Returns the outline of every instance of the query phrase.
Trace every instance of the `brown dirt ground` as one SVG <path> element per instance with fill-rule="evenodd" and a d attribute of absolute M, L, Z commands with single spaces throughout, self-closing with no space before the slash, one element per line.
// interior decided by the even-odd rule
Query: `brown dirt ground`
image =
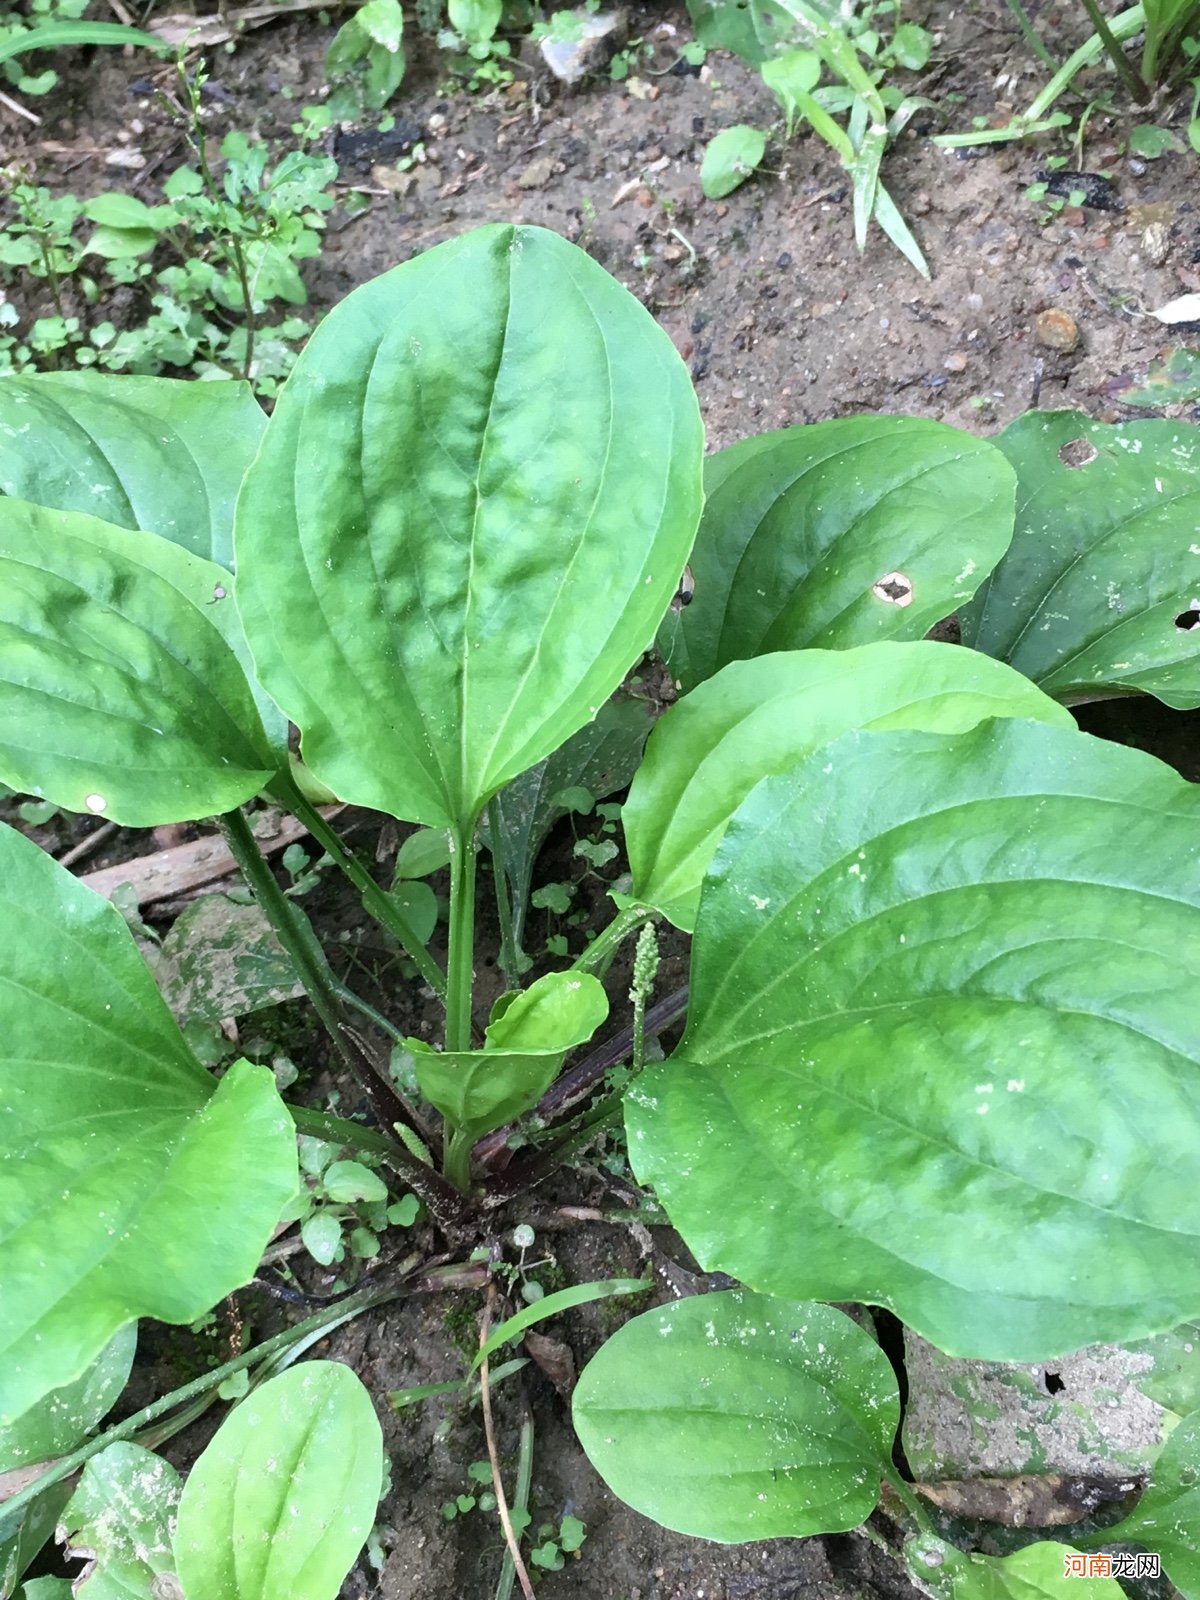
<path fill-rule="evenodd" d="M 1075 405 L 1107 420 L 1130 414 L 1114 397 L 1130 377 L 1179 343 L 1147 311 L 1200 284 L 1200 222 L 1190 155 L 1137 164 L 1116 154 L 1126 123 L 1093 116 L 1083 167 L 1112 166 L 1119 211 L 1069 210 L 1045 226 L 1024 193 L 1046 151 L 1027 144 L 971 161 L 937 149 L 925 135 L 1028 103 L 1038 75 L 1001 4 L 938 2 L 926 18 L 941 42 L 921 84 L 942 109 L 921 115 L 885 163 L 885 177 L 934 268 L 927 284 L 875 233 L 864 258 L 854 252 L 848 186 L 835 158 L 812 137 L 770 146 L 765 173 L 720 204 L 703 199 L 697 169 L 706 139 L 734 121 L 772 122 L 774 103 L 753 74 L 730 56 L 712 55 L 702 75 L 666 71 L 689 28 L 677 7 L 635 8 L 630 31 L 654 44 L 654 59 L 637 76 L 653 98 L 601 79 L 572 94 L 549 81 L 528 47 L 513 86 L 483 98 L 442 92 L 435 63 L 419 61 L 395 110 L 419 129 L 426 159 L 406 175 L 370 162 L 342 178 L 369 191 L 370 210 L 354 217 L 336 210 L 325 255 L 307 268 L 314 309 L 324 308 L 365 279 L 475 224 L 503 219 L 547 225 L 582 244 L 653 311 L 690 365 L 714 448 L 783 425 L 872 410 L 933 416 L 977 432 L 989 432 L 1031 406 Z M 533 1500 L 539 1521 L 577 1513 L 589 1530 L 581 1558 L 539 1579 L 542 1594 L 612 1600 L 841 1600 L 914 1594 L 885 1553 L 859 1535 L 724 1548 L 674 1536 L 627 1510 L 603 1487 L 575 1444 L 563 1400 L 533 1367 L 521 1378 L 537 1424 Z M 404 1301 L 339 1333 L 326 1352 L 351 1362 L 377 1394 L 393 1471 L 380 1519 L 394 1533 L 381 1571 L 359 1564 L 342 1592 L 391 1600 L 482 1600 L 493 1593 L 501 1549 L 496 1519 L 477 1511 L 447 1523 L 440 1506 L 468 1487 L 467 1465 L 485 1454 L 479 1414 L 443 1401 L 395 1414 L 385 1392 L 462 1373 L 445 1299 Z M 125 186 L 153 202 L 160 178 L 186 157 L 180 135 L 135 83 L 145 63 L 99 54 L 44 105 L 42 127 L 0 119 L 5 154 L 33 162 L 40 181 L 81 193 Z M 276 25 L 213 57 L 212 135 L 234 126 L 285 140 L 298 107 L 318 95 L 329 27 L 314 18 Z M 645 1269 L 644 1243 L 623 1225 L 592 1224 L 546 1234 L 565 1282 Z M 1195 718 L 1145 703 L 1090 709 L 1095 729 L 1144 745 L 1195 775 Z M 582 1365 L 622 1315 L 607 1301 L 549 1325 Z M 586 1165 L 558 1196 L 537 1202 L 549 1217 L 556 1201 L 614 1205 L 607 1172 Z M 1043 348 L 1034 330 L 1037 313 L 1054 306 L 1074 317 L 1082 338 L 1068 355 Z M 1049 0 L 1030 8 L 1060 59 L 1077 9 Z M 511 1467 L 522 1398 L 513 1384 L 497 1393 L 502 1446 Z M 676 1241 L 654 1249 L 660 1296 L 672 1293 L 663 1261 L 693 1265 Z M 140 150 L 145 165 L 124 172 L 105 161 L 115 148 Z M 1149 223 L 1166 225 L 1166 258 L 1142 246 Z"/>

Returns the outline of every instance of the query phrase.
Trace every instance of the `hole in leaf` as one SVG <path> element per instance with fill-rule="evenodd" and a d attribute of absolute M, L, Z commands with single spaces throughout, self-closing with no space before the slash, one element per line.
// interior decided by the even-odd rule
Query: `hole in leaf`
<path fill-rule="evenodd" d="M 1064 444 L 1058 452 L 1059 458 L 1067 467 L 1074 469 L 1082 468 L 1096 459 L 1098 452 L 1095 446 L 1087 438 L 1078 438 Z"/>
<path fill-rule="evenodd" d="M 695 591 L 695 579 L 689 564 L 685 568 L 676 592 L 670 604 L 670 610 L 678 612 L 692 603 Z"/>
<path fill-rule="evenodd" d="M 1066 1386 L 1059 1373 L 1046 1370 L 1044 1374 L 1044 1385 L 1047 1393 L 1053 1395 L 1062 1392 Z"/>
<path fill-rule="evenodd" d="M 1200 626 L 1200 597 L 1191 601 L 1188 609 L 1180 613 L 1175 619 L 1175 627 L 1181 631 L 1190 631 Z"/>
<path fill-rule="evenodd" d="M 891 572 L 879 579 L 872 587 L 872 592 L 878 599 L 904 607 L 912 603 L 913 587 L 911 582 L 903 573 Z"/>

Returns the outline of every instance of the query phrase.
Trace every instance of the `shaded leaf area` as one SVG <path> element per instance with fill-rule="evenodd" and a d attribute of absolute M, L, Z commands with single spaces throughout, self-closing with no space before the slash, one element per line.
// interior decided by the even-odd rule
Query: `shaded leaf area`
<path fill-rule="evenodd" d="M 117 1442 L 89 1460 L 73 1496 L 61 1516 L 58 1535 L 71 1556 L 85 1560 L 84 1572 L 74 1591 L 83 1600 L 158 1600 L 160 1594 L 178 1592 L 178 1584 L 162 1584 L 162 1578 L 175 1579 L 175 1566 L 171 1533 L 182 1487 L 178 1472 L 159 1455 L 130 1442 Z"/>
<path fill-rule="evenodd" d="M 163 378 L 87 373 L 9 376 L 0 388 L 0 492 L 53 509 L 98 514 L 120 527 L 150 531 L 209 561 L 232 568 L 234 505 L 245 473 L 257 449 L 267 421 L 248 384 L 240 382 L 202 383 Z"/>
<path fill-rule="evenodd" d="M 1088 1343 L 1136 1338 L 1195 1316 L 1200 1302 L 1200 1204 L 1189 1178 L 1200 1127 L 1200 1083 L 1192 1001 L 1200 965 L 1200 868 L 1194 847 L 1200 807 L 1197 791 L 1151 757 L 1033 721 L 997 720 L 949 738 L 913 732 L 851 733 L 755 789 L 734 817 L 712 865 L 697 917 L 689 1030 L 671 1060 L 648 1069 L 626 1097 L 631 1159 L 641 1180 L 652 1183 L 698 1260 L 765 1292 L 883 1304 L 948 1353 L 997 1360 L 1039 1360 Z M 804 1250 L 779 1251 L 779 1237 L 803 1238 Z"/>
<path fill-rule="evenodd" d="M 49 1391 L 77 1380 L 122 1325 L 142 1315 L 188 1324 L 249 1278 L 297 1179 L 294 1131 L 268 1070 L 238 1061 L 216 1084 L 184 1043 L 119 913 L 12 829 L 0 828 L 0 919 L 8 934 L 0 951 L 0 1402 L 0 1423 L 9 1424 Z"/>
<path fill-rule="evenodd" d="M 72 811 L 101 815 L 128 826 L 145 827 L 230 810 L 258 793 L 285 758 L 265 730 L 237 653 L 240 625 L 226 589 L 228 573 L 152 534 L 121 528 L 80 512 L 54 512 L 13 498 L 0 498 L 0 778 L 12 788 L 44 797 Z"/>
<path fill-rule="evenodd" d="M 1078 412 L 1032 412 L 1010 424 L 996 439 L 1018 474 L 1016 525 L 1011 549 L 962 616 L 963 642 L 1010 663 L 1052 695 L 1067 701 L 1134 691 L 1150 693 L 1177 709 L 1200 706 L 1200 430 L 1185 423 L 1154 419 L 1111 425 L 1097 423 Z"/>
<path fill-rule="evenodd" d="M 801 647 L 842 648 L 888 639 L 919 639 L 938 621 L 970 597 L 1007 548 L 1012 532 L 1014 473 L 996 447 L 941 423 L 902 417 L 857 417 L 801 426 L 748 439 L 706 458 L 706 503 L 690 562 L 695 578 L 695 598 L 683 612 L 669 614 L 659 631 L 658 646 L 682 688 L 690 689 L 731 661 Z"/>
<path fill-rule="evenodd" d="M 892 1443 L 899 1420 L 899 1399 L 892 1367 L 875 1342 L 844 1313 L 830 1306 L 789 1302 L 753 1293 L 731 1292 L 695 1296 L 633 1317 L 603 1346 L 581 1375 L 573 1400 L 573 1424 L 588 1457 L 614 1493 L 637 1511 L 676 1531 L 726 1543 L 847 1530 L 864 1521 L 878 1501 L 880 1478 L 890 1473 Z"/>
<path fill-rule="evenodd" d="M 304 988 L 290 959 L 258 904 L 238 904 L 222 894 L 199 897 L 180 914 L 163 940 L 155 975 L 164 999 L 180 1023 L 242 1016 L 304 994 Z"/>
<path fill-rule="evenodd" d="M 19 1580 L 54 1536 L 58 1515 L 71 1496 L 72 1486 L 68 1483 L 59 1483 L 36 1497 L 14 1515 L 0 1510 L 0 1593 L 10 1595 L 18 1591 Z M 24 1586 L 26 1600 L 30 1584 L 28 1580 Z"/>
<path fill-rule="evenodd" d="M 1065 1562 L 1072 1553 L 1070 1546 L 1048 1541 L 1031 1544 L 1005 1558 L 966 1552 L 930 1536 L 912 1540 L 905 1548 L 905 1560 L 914 1578 L 937 1600 L 1121 1600 L 1125 1592 L 1115 1578 L 1068 1576 Z"/>
<path fill-rule="evenodd" d="M 45 1461 L 68 1452 L 83 1440 L 115 1403 L 124 1388 L 132 1368 L 137 1341 L 136 1324 L 119 1329 L 92 1364 L 77 1380 L 49 1392 L 10 1424 L 0 1429 L 0 1471 Z"/>
<path fill-rule="evenodd" d="M 656 726 L 622 812 L 635 897 L 655 906 L 680 928 L 693 929 L 704 876 L 731 816 L 762 777 L 787 771 L 801 758 L 849 729 L 917 728 L 944 733 L 962 732 L 989 717 L 1017 715 L 1073 727 L 1071 716 L 1016 672 L 994 670 L 1000 665 L 979 654 L 938 642 L 884 643 L 843 650 L 781 652 L 727 665 L 669 710 Z"/>
<path fill-rule="evenodd" d="M 503 860 L 512 895 L 513 935 L 519 947 L 522 939 L 534 867 L 541 849 L 556 821 L 576 808 L 577 790 L 586 790 L 594 802 L 602 800 L 628 784 L 635 774 L 652 724 L 648 707 L 641 701 L 616 699 L 607 702 L 595 717 L 550 756 L 506 786 L 495 799 L 501 825 Z M 481 826 L 481 838 L 490 846 L 489 819 Z"/>
<path fill-rule="evenodd" d="M 568 971 L 548 973 L 523 991 L 505 996 L 498 1002 L 485 1033 L 484 1050 L 437 1052 L 420 1039 L 405 1040 L 414 1057 L 416 1074 L 423 1095 L 456 1128 L 475 1139 L 532 1109 L 557 1074 L 568 1050 L 590 1038 L 608 1015 L 608 1001 L 602 984 L 589 974 Z"/>
<path fill-rule="evenodd" d="M 1167 1440 L 1154 1466 L 1147 1488 L 1133 1511 L 1124 1520 L 1078 1542 L 1090 1549 L 1132 1541 L 1160 1554 L 1166 1575 L 1187 1600 L 1200 1596 L 1200 1411 L 1185 1417 Z"/>
<path fill-rule="evenodd" d="M 483 227 L 426 253 L 352 293 L 317 328 L 281 395 L 238 507 L 239 601 L 263 683 L 302 730 L 305 759 L 317 777 L 345 799 L 464 833 L 489 795 L 547 756 L 597 713 L 654 635 L 687 559 L 700 509 L 702 429 L 687 371 L 669 339 L 639 303 L 581 251 L 544 229 Z"/>
<path fill-rule="evenodd" d="M 369 1394 L 351 1370 L 339 1363 L 314 1361 L 295 1366 L 259 1387 L 229 1415 L 190 1473 L 178 1509 L 175 1548 L 178 1573 L 188 1600 L 333 1600 L 372 1528 L 383 1477 L 382 1433 Z"/>

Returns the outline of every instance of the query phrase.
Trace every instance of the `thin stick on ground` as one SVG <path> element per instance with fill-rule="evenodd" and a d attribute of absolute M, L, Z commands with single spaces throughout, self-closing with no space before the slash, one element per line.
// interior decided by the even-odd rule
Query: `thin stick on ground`
<path fill-rule="evenodd" d="M 5 93 L 0 92 L 0 104 L 15 114 L 25 118 L 35 125 L 41 125 L 42 118 L 25 106 Z"/>
<path fill-rule="evenodd" d="M 117 834 L 119 825 L 114 822 L 106 822 L 95 829 L 57 858 L 60 865 L 68 868 L 89 856 L 107 840 Z"/>
<path fill-rule="evenodd" d="M 481 1399 L 486 1441 L 498 1514 L 511 1560 L 525 1600 L 535 1600 L 534 1590 L 521 1554 L 518 1541 L 512 1525 L 501 1473 L 496 1445 L 491 1405 L 489 1359 L 485 1355 L 479 1370 Z M 489 1285 L 480 1332 L 480 1348 L 486 1345 L 489 1336 L 496 1293 L 495 1283 Z"/>

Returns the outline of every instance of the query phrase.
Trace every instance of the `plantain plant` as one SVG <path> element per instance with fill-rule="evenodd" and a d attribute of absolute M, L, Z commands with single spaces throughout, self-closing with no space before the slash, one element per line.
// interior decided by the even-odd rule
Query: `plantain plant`
<path fill-rule="evenodd" d="M 1151 1336 L 1200 1315 L 1196 982 L 1200 960 L 1196 792 L 1154 758 L 1079 733 L 1066 703 L 1133 691 L 1200 706 L 1200 451 L 1195 428 L 1156 421 L 1107 429 L 1069 412 L 1024 418 L 993 443 L 926 420 L 862 416 L 751 438 L 708 458 L 685 366 L 644 309 L 580 250 L 537 228 L 493 226 L 465 234 L 357 289 L 318 328 L 266 421 L 246 387 L 68 374 L 5 380 L 0 396 L 0 781 L 62 807 L 136 827 L 214 816 L 375 1118 L 372 1128 L 283 1102 L 268 1069 L 240 1060 L 216 1079 L 180 1035 L 117 913 L 10 828 L 0 831 L 0 1189 L 8 1231 L 0 1268 L 0 1427 L 38 1426 L 62 1390 L 87 1383 L 138 1317 L 189 1323 L 250 1278 L 281 1214 L 296 1215 L 296 1130 L 358 1152 L 415 1195 L 454 1247 L 488 1236 L 489 1220 L 623 1109 L 632 1163 L 701 1262 L 744 1285 L 629 1321 L 584 1372 L 573 1409 L 584 1448 L 618 1495 L 667 1526 L 725 1541 L 853 1528 L 889 1483 L 913 1573 L 938 1594 L 1071 1593 L 1058 1547 L 1036 1544 L 1003 1562 L 945 1546 L 891 1455 L 900 1410 L 896 1374 L 871 1333 L 825 1301 L 881 1306 L 950 1354 L 1036 1363 L 1086 1343 Z M 332 1595 L 368 1529 L 379 1456 L 355 1381 L 305 1366 L 252 1390 L 159 1522 L 185 1595 Z M 508 991 L 483 1017 L 474 1002 L 477 855 L 490 852 L 502 929 L 529 886 L 531 851 L 618 723 L 604 707 L 655 641 L 683 696 L 651 733 L 623 813 L 631 879 L 612 919 L 570 964 Z M 445 1001 L 440 1047 L 406 1041 L 419 1097 L 401 1091 L 353 1024 L 356 1003 L 262 857 L 243 808 L 264 792 L 296 813 Z M 630 1040 L 591 1056 L 629 1064 L 623 1092 L 562 1075 L 567 1056 L 606 1025 L 606 968 L 623 940 L 662 920 L 695 937 L 685 1033 L 668 1058 L 646 1066 L 644 986 Z M 311 777 L 344 801 L 420 825 L 451 872 L 446 963 L 304 794 Z M 327 1409 L 348 1512 L 306 1569 L 238 1569 L 236 1528 L 278 1528 L 313 1489 L 310 1469 L 268 1474 L 262 1430 L 298 1426 L 309 1395 Z M 1197 1452 L 1188 1426 L 1126 1529 L 1191 1593 L 1200 1527 L 1183 1504 Z M 0 1522 L 0 1550 L 15 1573 L 66 1467 L 36 1473 Z M 128 1475 L 150 1470 L 110 1433 L 77 1451 Z M 932 624 L 959 607 L 970 649 L 923 640 Z M 66 1452 L 104 1413 L 90 1406 L 74 1432 L 24 1460 Z M 306 777 L 289 758 L 287 722 L 298 725 Z M 671 603 L 690 562 L 693 603 Z"/>

